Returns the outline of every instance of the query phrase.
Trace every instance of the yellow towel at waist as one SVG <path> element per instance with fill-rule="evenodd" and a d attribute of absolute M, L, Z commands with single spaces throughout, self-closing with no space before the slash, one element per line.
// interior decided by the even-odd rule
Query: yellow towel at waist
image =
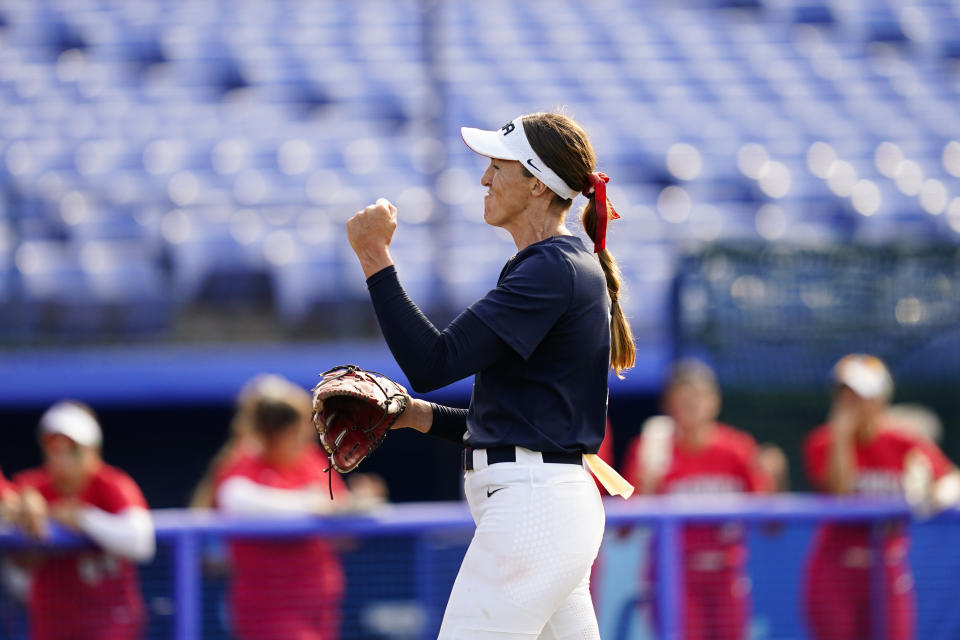
<path fill-rule="evenodd" d="M 584 458 L 593 475 L 598 479 L 610 495 L 619 495 L 626 499 L 632 495 L 635 489 L 634 486 L 625 479 L 614 469 L 596 454 L 585 454 Z"/>

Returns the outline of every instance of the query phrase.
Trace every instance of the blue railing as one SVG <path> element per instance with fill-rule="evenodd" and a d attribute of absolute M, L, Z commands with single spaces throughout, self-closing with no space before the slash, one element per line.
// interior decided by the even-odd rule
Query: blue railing
<path fill-rule="evenodd" d="M 430 546 L 424 541 L 449 532 L 469 535 L 474 525 L 465 503 L 421 503 L 384 506 L 370 513 L 321 517 L 273 519 L 228 517 L 213 512 L 182 510 L 155 510 L 154 515 L 158 545 L 168 545 L 172 551 L 173 639 L 178 640 L 197 640 L 202 637 L 202 545 L 207 539 L 256 538 L 274 539 L 322 536 L 369 538 L 410 535 L 417 541 L 414 545 L 413 591 L 418 599 L 446 601 L 446 593 L 437 593 Z M 657 586 L 653 594 L 659 611 L 659 638 L 678 638 L 683 612 L 679 535 L 684 524 L 738 521 L 745 524 L 800 523 L 811 525 L 824 522 L 869 523 L 879 524 L 912 517 L 903 502 L 836 498 L 791 494 L 770 497 L 734 496 L 720 498 L 656 497 L 630 500 L 610 499 L 606 502 L 607 529 L 643 527 L 653 530 Z M 13 530 L 0 530 L 0 550 L 40 546 L 58 548 L 85 545 L 85 539 L 53 526 L 49 539 L 39 545 Z M 442 610 L 428 607 L 422 637 L 429 638 L 436 632 Z M 960 523 L 960 510 L 948 510 L 926 523 Z M 873 598 L 882 597 L 880 587 L 873 585 Z M 883 606 L 873 606 L 872 611 L 881 611 Z"/>

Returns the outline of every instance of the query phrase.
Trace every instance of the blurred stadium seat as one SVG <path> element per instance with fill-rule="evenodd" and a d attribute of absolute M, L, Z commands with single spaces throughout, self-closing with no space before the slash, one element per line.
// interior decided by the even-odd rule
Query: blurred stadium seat
<path fill-rule="evenodd" d="M 620 197 L 654 215 L 628 231 L 629 219 L 615 225 L 611 241 L 631 275 L 638 333 L 653 333 L 669 309 L 665 286 L 673 267 L 665 263 L 646 276 L 649 245 L 673 254 L 713 241 L 864 243 L 960 241 L 960 120 L 957 109 L 956 61 L 960 56 L 960 7 L 943 1 L 773 0 L 765 1 L 602 2 L 587 15 L 576 1 L 523 3 L 310 3 L 206 2 L 174 7 L 158 0 L 121 4 L 90 0 L 12 0 L 0 6 L 0 208 L 5 228 L 3 303 L 44 301 L 69 308 L 80 288 L 39 285 L 44 273 L 64 272 L 74 243 L 128 240 L 149 244 L 151 290 L 169 311 L 191 302 L 249 297 L 272 300 L 277 316 L 294 325 L 308 317 L 314 302 L 358 295 L 363 286 L 347 252 L 331 253 L 340 222 L 356 208 L 383 195 L 403 202 L 418 231 L 398 240 L 397 254 L 416 298 L 427 308 L 461 308 L 492 284 L 471 280 L 509 255 L 511 247 L 477 226 L 479 164 L 459 141 L 459 125 L 493 126 L 521 112 L 564 107 L 585 124 Z M 29 274 L 10 258 L 23 247 L 36 258 Z M 338 282 L 321 284 L 308 275 L 315 269 L 338 274 Z M 325 234 L 321 244 L 302 236 L 304 224 Z M 168 333 L 175 314 L 167 314 L 150 331 Z M 126 337 L 144 335 L 141 323 Z"/>

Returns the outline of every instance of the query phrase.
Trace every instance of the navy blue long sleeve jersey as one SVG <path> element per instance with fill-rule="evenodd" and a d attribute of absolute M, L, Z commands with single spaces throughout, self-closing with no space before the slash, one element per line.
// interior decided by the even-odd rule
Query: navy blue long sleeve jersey
<path fill-rule="evenodd" d="M 476 376 L 469 411 L 435 406 L 433 432 L 442 436 L 465 434 L 464 443 L 477 448 L 514 445 L 539 451 L 596 453 L 603 438 L 606 418 L 610 351 L 610 305 L 604 275 L 596 256 L 585 248 L 581 240 L 572 236 L 555 236 L 531 245 L 518 252 L 503 268 L 496 287 L 457 317 L 447 328 L 439 332 L 406 294 L 392 266 L 369 277 L 368 286 L 380 327 L 391 351 L 416 392 L 430 391 L 473 374 Z"/>

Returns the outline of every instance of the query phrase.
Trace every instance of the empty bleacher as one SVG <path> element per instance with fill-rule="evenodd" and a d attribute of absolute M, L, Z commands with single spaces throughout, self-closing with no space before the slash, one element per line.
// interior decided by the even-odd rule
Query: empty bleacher
<path fill-rule="evenodd" d="M 808 244 L 959 243 L 960 220 L 960 2 L 922 0 L 644 1 L 351 2 L 224 0 L 184 3 L 167 0 L 4 0 L 0 5 L 0 328 L 4 341 L 135 339 L 168 335 L 177 313 L 198 303 L 228 308 L 235 300 L 261 300 L 290 329 L 349 310 L 365 298 L 363 279 L 343 238 L 342 222 L 357 209 L 383 195 L 398 203 L 402 224 L 392 248 L 412 297 L 428 309 L 459 309 L 493 286 L 500 266 L 514 249 L 507 235 L 483 226 L 479 212 L 483 162 L 459 142 L 460 125 L 495 127 L 519 113 L 565 107 L 591 134 L 622 220 L 613 224 L 609 244 L 620 258 L 631 288 L 625 305 L 641 340 L 658 341 L 668 325 L 669 293 L 677 256 L 692 247 L 716 241 Z"/>

